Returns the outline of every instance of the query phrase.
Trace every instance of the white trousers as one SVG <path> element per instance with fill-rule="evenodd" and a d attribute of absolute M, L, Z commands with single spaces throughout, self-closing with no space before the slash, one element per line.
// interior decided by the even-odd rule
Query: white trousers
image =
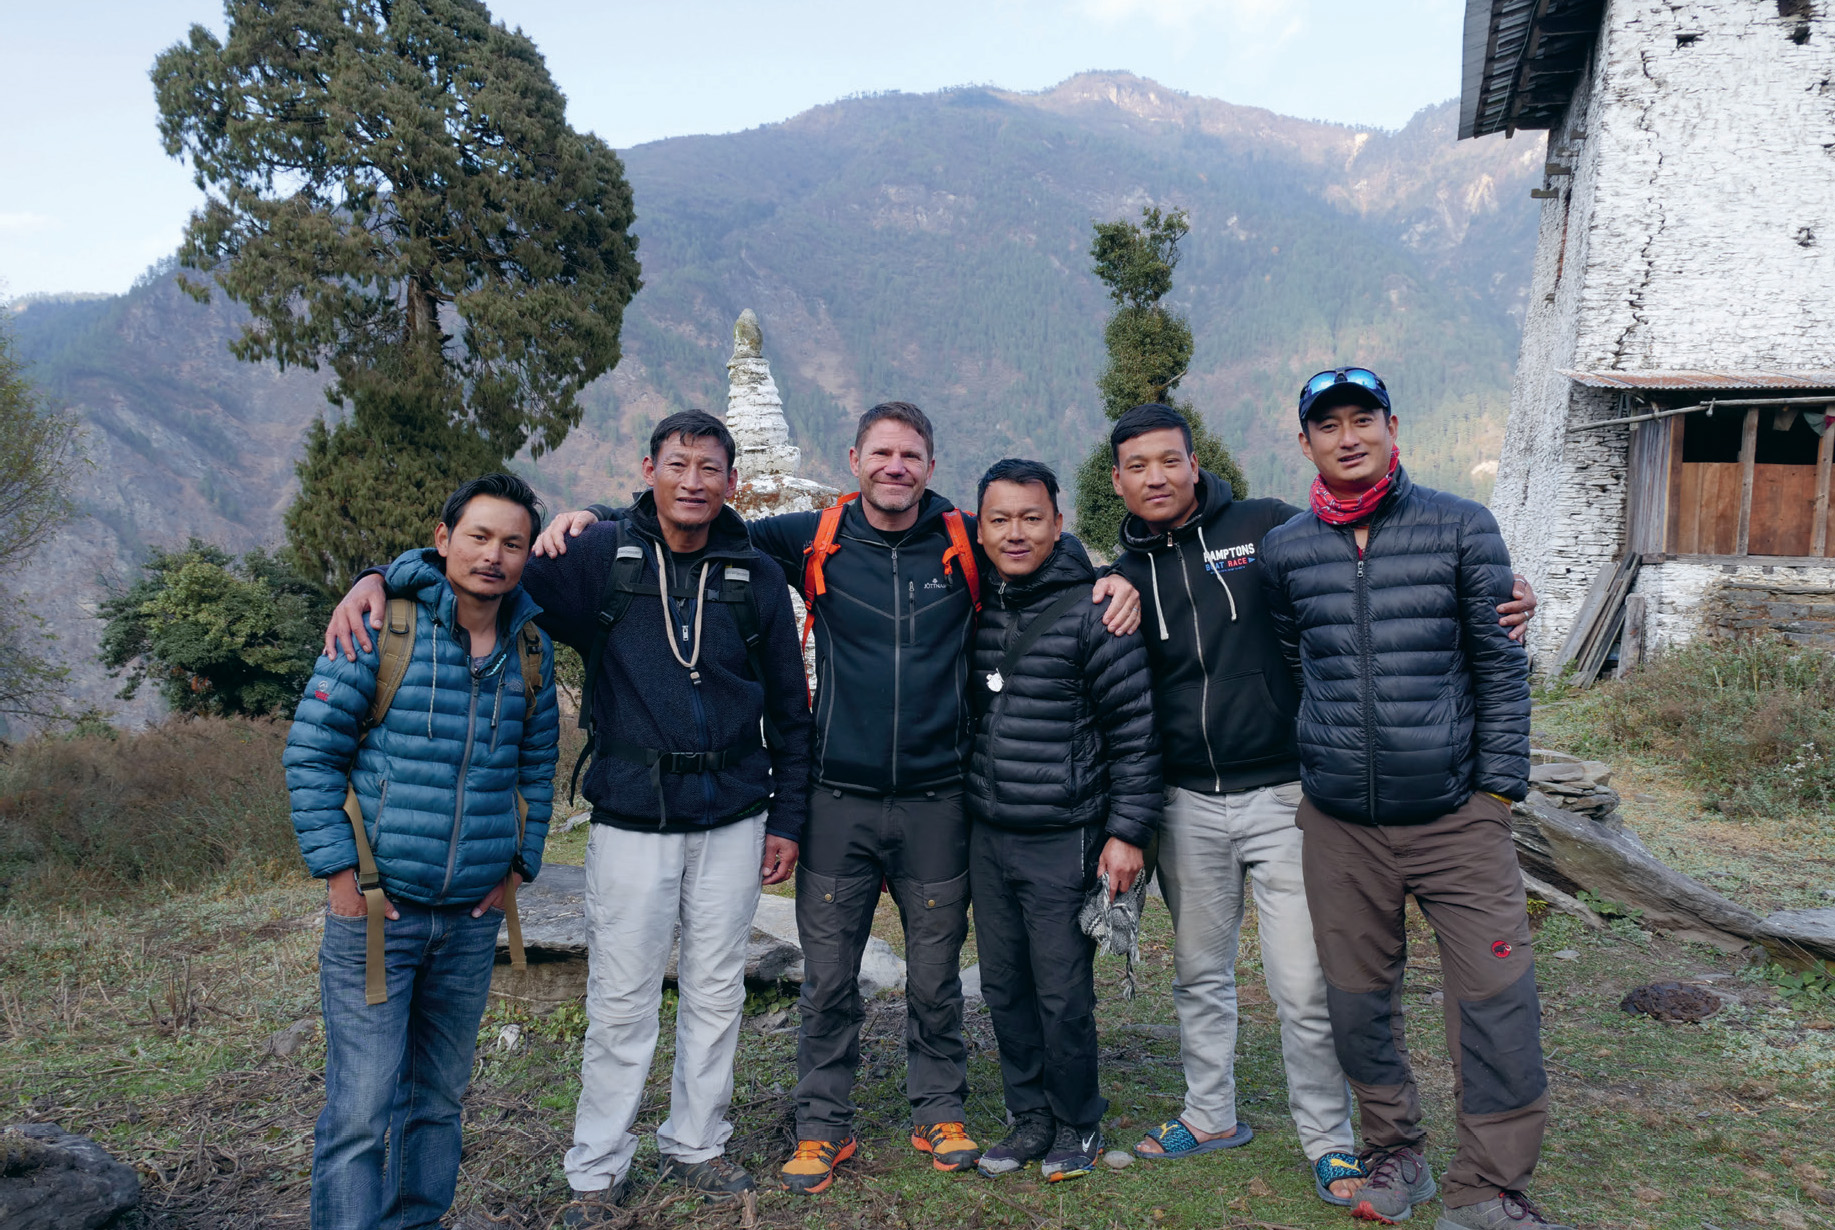
<path fill-rule="evenodd" d="M 1336 1056 L 1327 1005 L 1326 986 L 1316 950 L 1301 868 L 1302 833 L 1293 822 L 1302 791 L 1298 782 L 1221 795 L 1171 789 L 1163 820 L 1158 872 L 1175 929 L 1173 998 L 1179 1019 L 1187 1093 L 1182 1119 L 1191 1127 L 1209 1133 L 1227 1132 L 1236 1124 L 1234 1061 L 1238 1030 L 1236 966 L 1247 879 L 1255 895 L 1265 982 L 1279 1019 L 1290 1109 L 1304 1150 L 1310 1161 L 1334 1150 L 1356 1151 L 1350 1121 L 1351 1093 Z"/>
<path fill-rule="evenodd" d="M 733 1129 L 726 1119 L 734 1088 L 733 1068 L 744 1004 L 747 942 L 759 898 L 765 817 L 761 815 L 709 831 L 691 834 L 646 833 L 592 825 L 586 857 L 586 908 L 590 946 L 585 1039 L 573 1145 L 563 1161 L 570 1186 L 577 1191 L 602 1191 L 627 1173 L 639 1142 L 631 1129 L 641 1106 L 658 1036 L 662 986 L 675 928 L 680 923 L 676 1044 L 669 1117 L 656 1132 L 660 1152 L 690 1163 L 721 1155 Z"/>

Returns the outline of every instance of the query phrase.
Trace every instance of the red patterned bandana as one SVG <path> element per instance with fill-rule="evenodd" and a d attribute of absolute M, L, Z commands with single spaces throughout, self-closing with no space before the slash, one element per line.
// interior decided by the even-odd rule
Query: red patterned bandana
<path fill-rule="evenodd" d="M 1331 525 L 1354 525 L 1368 521 L 1390 489 L 1399 464 L 1399 446 L 1393 446 L 1387 473 L 1375 485 L 1354 499 L 1341 499 L 1331 493 L 1320 476 L 1315 477 L 1310 494 L 1311 509 L 1320 519 Z"/>

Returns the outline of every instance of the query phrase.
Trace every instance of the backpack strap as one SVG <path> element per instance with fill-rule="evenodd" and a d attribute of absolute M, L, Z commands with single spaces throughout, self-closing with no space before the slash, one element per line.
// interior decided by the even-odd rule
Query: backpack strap
<path fill-rule="evenodd" d="M 602 668 L 605 648 L 611 631 L 629 609 L 644 567 L 644 554 L 641 546 L 629 539 L 624 522 L 616 522 L 616 553 L 603 590 L 597 619 L 598 623 L 585 663 L 578 726 L 588 736 L 576 762 L 570 782 L 570 799 L 576 795 L 581 772 L 596 743 L 597 716 L 594 711 L 596 683 Z"/>
<path fill-rule="evenodd" d="M 770 689 L 762 663 L 761 648 L 763 641 L 762 621 L 758 610 L 756 594 L 752 589 L 750 569 L 728 565 L 724 568 L 721 586 L 723 601 L 732 605 L 732 613 L 745 645 L 748 664 L 755 678 L 766 690 L 766 704 L 763 715 L 763 731 L 766 747 L 771 750 L 778 750 L 783 744 L 780 733 L 770 714 Z"/>
<path fill-rule="evenodd" d="M 943 513 L 943 520 L 951 544 L 942 557 L 945 577 L 952 574 L 952 560 L 961 560 L 964 578 L 975 610 L 978 614 L 981 608 L 979 576 L 972 544 L 966 529 L 965 521 L 960 511 L 953 508 Z"/>
<path fill-rule="evenodd" d="M 827 557 L 840 549 L 837 542 L 840 524 L 847 503 L 857 498 L 858 491 L 840 496 L 836 503 L 822 510 L 814 539 L 805 550 L 806 560 L 802 593 L 805 607 L 805 618 L 802 636 L 802 643 L 805 653 L 814 622 L 814 599 L 826 593 L 824 568 Z"/>
<path fill-rule="evenodd" d="M 371 708 L 364 725 L 365 731 L 380 724 L 387 713 L 399 689 L 412 658 L 416 628 L 418 604 L 411 598 L 390 598 L 387 602 L 385 622 L 379 641 L 379 662 L 376 677 L 376 689 Z"/>
<path fill-rule="evenodd" d="M 348 783 L 344 809 L 350 821 L 357 855 L 357 884 L 367 906 L 365 998 L 369 1005 L 384 1003 L 387 999 L 384 929 L 387 901 L 364 823 L 360 803 L 353 784 Z M 378 641 L 379 653 L 375 696 L 358 738 L 382 723 L 400 687 L 413 654 L 418 604 L 410 598 L 392 598 L 387 601 L 385 623 Z"/>
<path fill-rule="evenodd" d="M 503 901 L 512 968 L 516 970 L 526 970 L 527 964 L 517 907 L 517 884 L 506 877 L 506 889 Z M 520 790 L 515 790 L 514 795 L 518 819 L 517 853 L 512 862 L 512 870 L 522 865 L 521 852 L 525 836 L 528 811 L 528 805 Z"/>
<path fill-rule="evenodd" d="M 527 712 L 532 713 L 536 701 L 544 685 L 542 670 L 542 651 L 541 634 L 532 622 L 524 624 L 517 639 L 517 647 L 521 667 Z"/>

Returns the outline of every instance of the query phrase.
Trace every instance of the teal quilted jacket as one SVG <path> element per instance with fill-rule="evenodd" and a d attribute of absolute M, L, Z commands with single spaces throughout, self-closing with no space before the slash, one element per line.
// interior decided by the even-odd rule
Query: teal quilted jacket
<path fill-rule="evenodd" d="M 412 658 L 389 712 L 378 726 L 362 733 L 375 694 L 378 654 L 374 649 L 355 660 L 320 657 L 297 710 L 284 757 L 295 830 L 310 873 L 321 878 L 357 865 L 356 845 L 344 805 L 347 782 L 354 784 L 385 890 L 390 896 L 430 906 L 474 904 L 507 875 L 517 855 L 517 790 L 529 805 L 520 853 L 525 880 L 538 873 L 551 809 L 559 723 L 554 684 L 552 642 L 542 634 L 542 688 L 528 712 L 515 638 L 540 610 L 520 587 L 505 597 L 497 645 L 480 671 L 475 674 L 438 553 L 417 549 L 401 555 L 387 570 L 388 591 L 419 603 Z"/>

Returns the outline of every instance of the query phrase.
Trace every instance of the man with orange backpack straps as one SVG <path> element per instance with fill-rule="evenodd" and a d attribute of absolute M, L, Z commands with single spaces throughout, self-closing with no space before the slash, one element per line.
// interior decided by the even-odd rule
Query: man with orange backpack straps
<path fill-rule="evenodd" d="M 812 1195 L 830 1186 L 835 1166 L 855 1153 L 853 1088 L 863 1012 L 857 978 L 882 884 L 889 886 L 905 926 L 907 971 L 907 1092 L 912 1108 L 912 1144 L 944 1171 L 972 1167 L 981 1153 L 963 1124 L 967 1084 L 958 960 L 968 923 L 968 827 L 962 796 L 965 760 L 972 733 L 967 684 L 980 577 L 973 553 L 974 522 L 926 487 L 934 471 L 934 432 L 925 413 L 909 403 L 889 401 L 862 414 L 849 458 L 860 492 L 822 513 L 790 513 L 750 522 L 753 545 L 802 582 L 816 644 L 815 730 L 811 797 L 797 872 L 798 927 L 805 958 L 798 1051 L 797 1150 L 780 1174 L 789 1190 Z M 1098 582 L 1094 601 L 1115 597 L 1104 619 L 1111 630 L 1127 632 L 1139 624 L 1139 599 L 1132 586 L 1117 578 Z M 615 510 L 596 505 L 589 511 L 562 515 L 537 546 L 538 553 L 564 553 L 568 538 Z"/>

